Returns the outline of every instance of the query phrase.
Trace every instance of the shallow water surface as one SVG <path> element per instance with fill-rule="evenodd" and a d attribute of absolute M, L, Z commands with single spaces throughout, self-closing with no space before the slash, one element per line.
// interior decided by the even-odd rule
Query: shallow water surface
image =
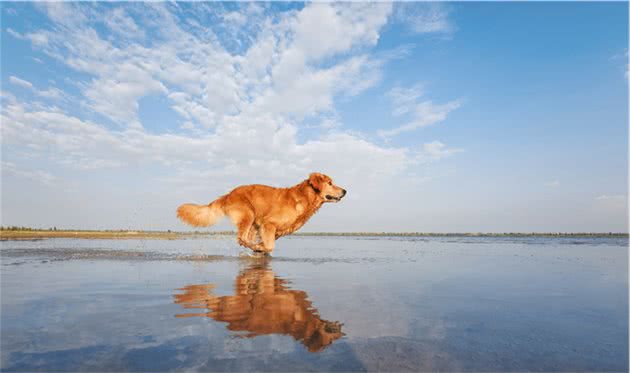
<path fill-rule="evenodd" d="M 175 370 L 230 371 L 258 370 L 291 371 L 441 370 L 446 371 L 574 371 L 579 370 L 628 371 L 628 240 L 624 238 L 487 238 L 289 237 L 279 240 L 273 259 L 242 258 L 232 238 L 209 238 L 172 241 L 52 239 L 39 241 L 6 241 L 1 243 L 1 367 L 3 371 L 158 371 Z"/>

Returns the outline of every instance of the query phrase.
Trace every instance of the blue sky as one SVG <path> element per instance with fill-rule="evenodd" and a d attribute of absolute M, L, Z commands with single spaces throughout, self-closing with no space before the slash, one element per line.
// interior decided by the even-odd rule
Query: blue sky
<path fill-rule="evenodd" d="M 186 229 L 175 219 L 174 210 L 182 202 L 207 203 L 238 184 L 257 183 L 285 186 L 296 184 L 312 171 L 326 172 L 350 192 L 344 202 L 323 208 L 304 229 L 334 231 L 627 231 L 628 53 L 628 3 L 379 3 L 375 4 L 229 3 L 3 3 L 2 8 L 2 225 L 79 228 Z"/>

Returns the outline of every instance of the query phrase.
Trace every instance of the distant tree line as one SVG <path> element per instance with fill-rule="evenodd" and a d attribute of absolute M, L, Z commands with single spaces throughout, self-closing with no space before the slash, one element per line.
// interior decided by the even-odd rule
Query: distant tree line
<path fill-rule="evenodd" d="M 155 234 L 181 234 L 210 235 L 219 235 L 234 234 L 237 232 L 231 231 L 188 231 L 184 232 L 168 230 L 141 230 L 119 229 L 58 229 L 57 227 L 43 228 L 36 228 L 21 226 L 0 226 L 0 231 L 19 231 L 42 232 L 49 231 L 72 232 L 92 232 L 96 233 L 100 232 L 107 233 L 125 233 L 129 232 Z"/>
<path fill-rule="evenodd" d="M 43 231 L 47 229 L 35 229 L 30 227 L 18 226 L 0 226 L 0 230 L 3 231 Z M 57 231 L 57 227 L 51 227 L 46 230 L 50 231 Z"/>

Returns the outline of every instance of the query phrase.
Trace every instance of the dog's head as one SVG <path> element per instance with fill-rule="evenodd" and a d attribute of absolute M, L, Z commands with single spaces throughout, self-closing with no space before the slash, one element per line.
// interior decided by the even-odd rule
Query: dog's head
<path fill-rule="evenodd" d="M 310 352 L 318 352 L 323 350 L 336 340 L 346 335 L 341 331 L 343 324 L 339 322 L 333 322 L 325 320 L 321 320 L 318 324 L 317 327 L 312 330 L 312 334 L 304 336 L 303 342 Z"/>
<path fill-rule="evenodd" d="M 333 184 L 332 180 L 329 176 L 319 173 L 313 173 L 309 174 L 308 183 L 322 199 L 326 202 L 337 202 L 341 200 L 346 194 L 346 190 L 340 187 Z"/>

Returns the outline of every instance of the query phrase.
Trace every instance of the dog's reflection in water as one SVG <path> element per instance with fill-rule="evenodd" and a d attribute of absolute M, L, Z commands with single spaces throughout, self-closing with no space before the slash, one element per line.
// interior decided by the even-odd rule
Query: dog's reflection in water
<path fill-rule="evenodd" d="M 342 323 L 322 320 L 304 291 L 290 289 L 286 281 L 275 276 L 274 272 L 270 269 L 266 260 L 262 260 L 249 266 L 236 277 L 234 286 L 235 295 L 219 296 L 213 295 L 214 284 L 189 285 L 180 289 L 183 293 L 175 295 L 175 302 L 188 309 L 204 309 L 208 312 L 179 314 L 175 317 L 186 317 L 205 316 L 221 322 L 226 322 L 229 330 L 248 333 L 243 337 L 252 337 L 269 334 L 282 334 L 291 336 L 305 345 L 310 352 L 319 352 L 345 334 L 341 330 Z"/>

